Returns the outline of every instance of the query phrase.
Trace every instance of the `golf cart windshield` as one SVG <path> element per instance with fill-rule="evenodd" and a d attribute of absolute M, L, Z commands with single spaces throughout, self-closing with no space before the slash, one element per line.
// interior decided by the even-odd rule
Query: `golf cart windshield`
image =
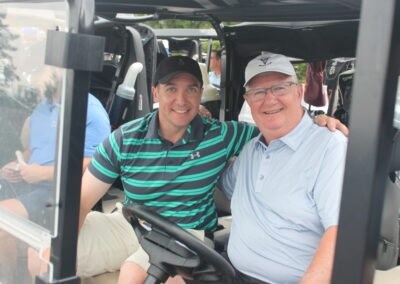
<path fill-rule="evenodd" d="M 28 246 L 40 251 L 50 246 L 51 237 L 57 236 L 57 225 L 59 197 L 58 186 L 59 175 L 56 170 L 59 159 L 58 151 L 60 138 L 59 130 L 62 123 L 59 118 L 64 110 L 64 69 L 45 65 L 46 38 L 48 30 L 66 30 L 67 11 L 66 2 L 50 2 L 52 3 L 10 4 L 2 4 L 0 11 L 0 31 L 2 42 L 0 49 L 0 136 L 0 165 L 1 169 L 0 184 L 0 229 L 9 233 L 18 239 L 18 249 L 25 250 Z M 26 283 L 26 271 L 18 269 L 9 273 L 20 274 L 15 283 Z M 17 260 L 17 268 L 21 268 L 26 261 L 26 251 L 21 258 Z M 7 280 L 7 275 L 3 275 L 3 279 Z M 51 268 L 48 275 L 51 279 Z M 23 210 L 15 210 L 21 206 Z"/>

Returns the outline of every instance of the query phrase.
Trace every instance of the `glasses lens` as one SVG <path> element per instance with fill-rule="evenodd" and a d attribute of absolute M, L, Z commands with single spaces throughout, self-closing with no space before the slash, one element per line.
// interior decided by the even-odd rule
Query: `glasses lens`
<path fill-rule="evenodd" d="M 252 94 L 253 100 L 253 101 L 257 101 L 262 100 L 265 98 L 266 92 L 268 90 L 260 88 L 262 89 L 255 89 L 253 92 L 253 96 Z"/>
<path fill-rule="evenodd" d="M 271 88 L 272 92 L 275 96 L 282 96 L 288 94 L 290 86 L 290 83 L 284 83 L 277 86 L 275 86 Z"/>
<path fill-rule="evenodd" d="M 271 90 L 272 95 L 277 97 L 278 96 L 282 96 L 287 95 L 290 91 L 290 86 L 294 84 L 295 85 L 297 84 L 293 82 L 284 82 L 271 87 L 272 88 L 258 88 L 250 90 L 245 93 L 252 101 L 257 101 L 264 100 L 266 95 L 269 90 Z"/>

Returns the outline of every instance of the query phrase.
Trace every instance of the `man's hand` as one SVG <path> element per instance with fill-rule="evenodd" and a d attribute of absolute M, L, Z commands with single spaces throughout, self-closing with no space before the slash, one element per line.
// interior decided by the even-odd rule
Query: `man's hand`
<path fill-rule="evenodd" d="M 6 165 L 1 168 L 1 174 L 3 178 L 12 183 L 14 183 L 21 182 L 23 179 L 20 173 L 20 170 L 19 165 L 17 161 L 13 161 L 6 164 Z"/>
<path fill-rule="evenodd" d="M 202 105 L 199 106 L 199 110 L 198 112 L 199 114 L 208 118 L 212 118 L 212 115 L 208 109 Z"/>
<path fill-rule="evenodd" d="M 32 164 L 30 165 L 20 165 L 20 174 L 23 180 L 24 180 L 28 183 L 35 183 L 43 181 L 52 180 L 53 178 L 54 171 L 54 167 L 52 166 L 41 166 L 37 164 Z"/>
<path fill-rule="evenodd" d="M 316 124 L 322 127 L 328 127 L 329 130 L 335 132 L 333 131 L 340 130 L 344 135 L 348 136 L 349 135 L 349 131 L 347 127 L 339 121 L 339 120 L 332 117 L 327 116 L 327 115 L 322 114 L 315 117 L 314 120 Z"/>

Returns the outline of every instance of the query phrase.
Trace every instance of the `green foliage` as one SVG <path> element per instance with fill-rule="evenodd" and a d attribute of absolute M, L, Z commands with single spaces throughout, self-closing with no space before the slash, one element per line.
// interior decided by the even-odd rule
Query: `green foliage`
<path fill-rule="evenodd" d="M 16 73 L 16 68 L 13 63 L 13 59 L 9 52 L 17 50 L 17 49 L 13 43 L 19 36 L 12 33 L 7 26 L 2 22 L 6 18 L 6 14 L 0 12 L 0 121 L 1 125 L 0 130 L 0 167 L 6 163 L 15 159 L 15 151 L 23 149 L 20 143 L 19 134 L 23 123 L 28 114 L 26 106 L 26 100 L 21 100 L 14 94 L 8 94 L 13 90 L 9 88 L 14 81 L 18 81 L 19 77 Z"/>
<path fill-rule="evenodd" d="M 155 29 L 172 28 L 183 28 L 202 29 L 208 29 L 213 28 L 211 24 L 212 23 L 206 22 L 196 21 L 176 20 L 161 20 L 159 21 L 152 21 L 146 22 L 146 24 Z"/>
<path fill-rule="evenodd" d="M 300 83 L 304 83 L 306 81 L 306 77 L 307 63 L 298 63 L 300 64 L 295 64 L 295 68 L 296 74 L 298 78 L 298 82 Z"/>
<path fill-rule="evenodd" d="M 10 51 L 14 51 L 17 49 L 10 43 L 19 37 L 18 35 L 12 34 L 9 30 L 7 25 L 3 24 L 3 20 L 7 15 L 3 13 L 0 13 L 0 72 L 4 73 L 0 75 L 0 80 L 1 78 L 0 85 L 2 87 L 9 86 L 10 82 L 14 80 L 18 80 L 18 77 L 15 72 L 17 68 L 13 64 L 12 58 L 8 52 Z"/>
<path fill-rule="evenodd" d="M 179 20 L 175 20 L 169 19 L 171 20 L 150 21 L 146 22 L 146 24 L 155 29 L 170 28 L 181 28 L 200 29 L 213 29 L 213 27 L 211 23 L 206 21 L 197 21 Z M 223 25 L 233 25 L 238 24 L 235 22 L 224 22 Z"/>

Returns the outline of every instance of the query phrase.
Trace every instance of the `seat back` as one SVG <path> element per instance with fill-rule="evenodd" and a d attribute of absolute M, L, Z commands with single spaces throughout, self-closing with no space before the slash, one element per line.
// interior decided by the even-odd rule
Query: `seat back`
<path fill-rule="evenodd" d="M 204 63 L 197 63 L 199 64 L 202 75 L 203 83 L 203 93 L 201 101 L 204 102 L 221 100 L 218 92 L 218 88 L 217 88 L 209 82 L 209 79 L 206 64 Z"/>
<path fill-rule="evenodd" d="M 92 72 L 90 88 L 90 92 L 96 97 L 98 98 L 108 112 L 110 108 L 109 106 L 118 83 L 123 80 L 123 70 L 129 67 L 129 62 L 127 62 L 125 55 L 127 51 L 126 32 L 125 27 L 116 24 L 114 25 L 100 26 L 95 28 L 95 35 L 106 37 L 104 56 L 103 70 L 99 72 Z"/>
<path fill-rule="evenodd" d="M 200 69 L 202 73 L 203 85 L 203 92 L 201 100 L 201 104 L 209 110 L 212 115 L 213 118 L 217 119 L 219 118 L 220 108 L 220 102 L 219 89 L 217 88 L 209 82 L 209 79 L 206 64 L 204 63 L 199 63 Z"/>
<path fill-rule="evenodd" d="M 390 166 L 390 172 L 386 187 L 382 216 L 381 225 L 380 237 L 378 245 L 376 269 L 385 270 L 395 267 L 398 263 L 399 251 L 399 233 L 400 229 L 399 222 L 400 198 L 400 187 L 396 182 L 396 176 L 395 172 L 400 170 L 400 132 L 396 132 L 393 143 L 392 154 L 392 160 Z"/>

